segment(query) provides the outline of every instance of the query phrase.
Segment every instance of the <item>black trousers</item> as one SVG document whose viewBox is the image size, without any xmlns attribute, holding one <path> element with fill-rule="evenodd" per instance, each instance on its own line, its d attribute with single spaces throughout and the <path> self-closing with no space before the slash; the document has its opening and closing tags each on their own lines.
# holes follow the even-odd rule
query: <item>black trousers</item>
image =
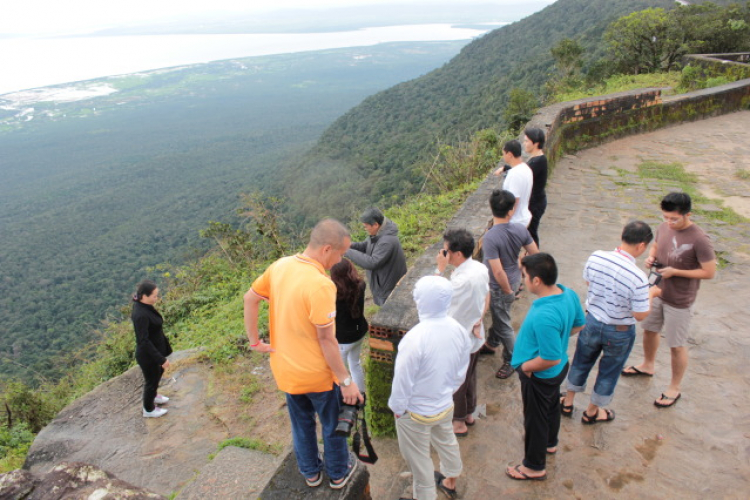
<svg viewBox="0 0 750 500">
<path fill-rule="evenodd" d="M 159 383 L 164 372 L 162 366 L 155 363 L 153 361 L 144 359 L 136 355 L 136 359 L 143 373 L 144 378 L 143 399 L 143 408 L 149 412 L 153 411 L 155 408 L 154 400 L 157 394 Z"/>
<path fill-rule="evenodd" d="M 522 464 L 531 470 L 542 471 L 546 469 L 546 449 L 557 446 L 561 415 L 560 410 L 560 387 L 567 374 L 569 367 L 567 363 L 557 377 L 546 379 L 538 378 L 533 375 L 529 378 L 519 369 L 517 370 L 520 379 L 523 404 L 525 437 L 525 456 Z"/>
<path fill-rule="evenodd" d="M 531 221 L 528 226 L 528 230 L 534 241 L 539 248 L 540 242 L 538 232 L 539 227 L 541 219 L 546 210 L 547 205 L 545 201 L 545 204 L 540 206 L 532 207 L 530 205 L 529 209 L 532 215 Z"/>
</svg>

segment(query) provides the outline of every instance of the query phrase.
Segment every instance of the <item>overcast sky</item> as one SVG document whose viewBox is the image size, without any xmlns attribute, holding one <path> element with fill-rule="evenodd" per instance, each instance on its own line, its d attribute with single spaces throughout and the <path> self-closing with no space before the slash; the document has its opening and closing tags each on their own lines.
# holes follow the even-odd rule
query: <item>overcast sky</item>
<svg viewBox="0 0 750 500">
<path fill-rule="evenodd" d="M 176 15 L 205 14 L 222 11 L 227 12 L 257 12 L 299 8 L 309 9 L 313 8 L 346 7 L 358 5 L 413 4 L 433 5 L 437 3 L 444 3 L 439 0 L 380 1 L 376 0 L 4 0 L 4 5 L 0 12 L 0 34 L 31 34 L 35 35 L 48 34 L 81 33 L 127 24 L 138 24 L 172 18 Z M 469 3 L 512 4 L 522 4 L 524 0 L 456 0 Z M 551 4 L 555 0 L 541 0 Z"/>
</svg>

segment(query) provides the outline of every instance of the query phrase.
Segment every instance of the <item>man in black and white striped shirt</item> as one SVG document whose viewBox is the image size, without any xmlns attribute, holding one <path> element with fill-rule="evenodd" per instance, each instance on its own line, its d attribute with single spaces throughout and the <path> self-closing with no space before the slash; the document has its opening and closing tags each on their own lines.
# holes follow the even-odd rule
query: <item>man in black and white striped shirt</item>
<svg viewBox="0 0 750 500">
<path fill-rule="evenodd" d="M 572 416 L 575 393 L 584 391 L 589 372 L 601 355 L 599 370 L 588 408 L 583 412 L 582 423 L 589 424 L 614 420 L 614 410 L 603 408 L 611 402 L 616 384 L 634 344 L 636 333 L 635 324 L 649 315 L 649 284 L 645 273 L 636 265 L 636 258 L 644 253 L 653 238 L 652 230 L 645 222 L 637 221 L 627 224 L 623 229 L 620 246 L 613 251 L 596 251 L 589 258 L 584 269 L 583 276 L 589 286 L 587 298 L 587 314 L 586 325 L 579 335 L 575 355 L 567 379 L 567 392 L 561 402 L 562 415 Z"/>
</svg>

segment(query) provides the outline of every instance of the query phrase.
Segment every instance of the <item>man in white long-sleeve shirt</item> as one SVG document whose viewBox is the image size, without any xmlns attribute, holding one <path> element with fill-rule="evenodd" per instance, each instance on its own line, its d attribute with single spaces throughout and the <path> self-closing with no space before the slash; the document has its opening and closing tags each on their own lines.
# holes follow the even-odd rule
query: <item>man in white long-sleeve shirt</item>
<svg viewBox="0 0 750 500">
<path fill-rule="evenodd" d="M 476 381 L 476 369 L 479 356 L 479 350 L 485 341 L 482 319 L 489 305 L 489 274 L 486 266 L 472 258 L 475 247 L 474 237 L 465 229 L 450 229 L 443 234 L 444 247 L 438 254 L 436 258 L 437 265 L 436 274 L 443 274 L 448 264 L 456 266 L 449 278 L 454 290 L 448 314 L 459 322 L 469 333 L 469 337 L 473 344 L 465 381 L 453 396 L 454 405 L 453 426 L 455 434 L 459 437 L 468 436 L 468 427 L 476 424 L 473 415 L 476 409 L 477 400 Z"/>
<path fill-rule="evenodd" d="M 421 321 L 406 334 L 399 344 L 391 395 L 388 404 L 395 416 L 400 451 L 413 474 L 413 497 L 422 500 L 434 500 L 436 496 L 436 485 L 449 495 L 455 495 L 455 483 L 462 470 L 459 448 L 452 426 L 453 406 L 453 394 L 465 380 L 472 344 L 467 331 L 454 319 L 448 316 L 453 290 L 451 283 L 447 279 L 437 276 L 428 276 L 420 279 L 415 286 L 413 294 Z M 429 446 L 431 442 L 440 457 L 441 472 L 434 472 Z"/>
</svg>

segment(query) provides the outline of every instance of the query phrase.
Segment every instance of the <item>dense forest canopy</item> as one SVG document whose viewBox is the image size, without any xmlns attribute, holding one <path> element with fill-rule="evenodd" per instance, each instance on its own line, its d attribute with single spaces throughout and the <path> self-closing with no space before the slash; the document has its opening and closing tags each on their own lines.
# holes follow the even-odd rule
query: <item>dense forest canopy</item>
<svg viewBox="0 0 750 500">
<path fill-rule="evenodd" d="M 0 124 L 0 170 L 4 179 L 0 186 L 0 376 L 21 375 L 27 380 L 60 377 L 76 360 L 67 355 L 94 339 L 105 313 L 125 304 L 135 284 L 159 263 L 177 264 L 204 252 L 207 243 L 198 234 L 212 220 L 227 220 L 239 205 L 239 193 L 269 189 L 269 174 L 279 168 L 283 158 L 302 153 L 336 117 L 371 93 L 425 73 L 456 54 L 465 41 L 397 44 L 227 61 L 137 76 L 102 79 L 120 90 L 109 96 L 72 103 L 35 103 L 34 121 L 7 119 Z"/>
<path fill-rule="evenodd" d="M 409 167 L 432 153 L 438 141 L 449 142 L 467 138 L 475 131 L 490 127 L 505 128 L 503 113 L 511 89 L 520 88 L 539 94 L 555 64 L 549 49 L 564 38 L 575 38 L 592 57 L 598 59 L 606 53 L 601 37 L 608 25 L 619 17 L 649 7 L 673 8 L 672 0 L 561 0 L 517 22 L 491 32 L 465 46 L 459 55 L 442 67 L 418 79 L 400 84 L 368 98 L 361 104 L 345 114 L 326 130 L 311 156 L 298 170 L 306 172 L 316 187 L 327 194 L 322 204 L 319 199 L 304 207 L 303 213 L 314 218 L 322 212 L 335 214 L 352 209 L 353 197 L 360 206 L 370 202 L 390 203 L 413 191 L 420 183 L 420 173 Z M 326 186 L 325 178 L 330 171 L 336 174 L 336 187 Z"/>
</svg>

